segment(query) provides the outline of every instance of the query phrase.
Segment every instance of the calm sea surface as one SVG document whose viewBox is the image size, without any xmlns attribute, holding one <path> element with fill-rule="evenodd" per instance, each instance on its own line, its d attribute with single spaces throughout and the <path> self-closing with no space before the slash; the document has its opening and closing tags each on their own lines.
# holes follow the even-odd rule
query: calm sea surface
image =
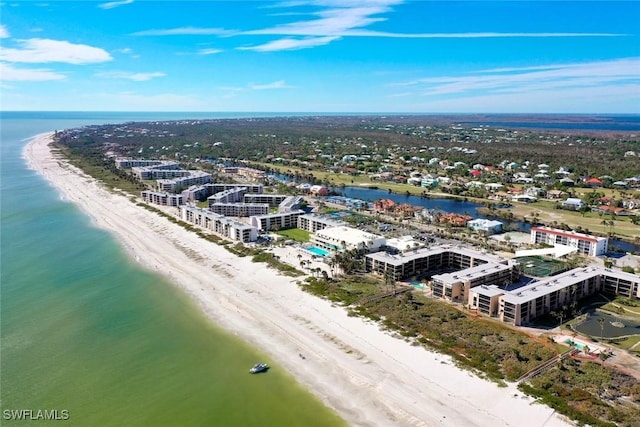
<svg viewBox="0 0 640 427">
<path fill-rule="evenodd" d="M 70 418 L 64 425 L 83 426 L 336 426 L 345 424 L 277 365 L 266 375 L 249 375 L 248 368 L 257 361 L 272 362 L 257 350 L 212 326 L 196 306 L 164 279 L 133 264 L 110 234 L 93 227 L 88 219 L 72 204 L 61 201 L 58 193 L 39 175 L 28 169 L 20 154 L 28 138 L 38 133 L 88 124 L 115 123 L 138 120 L 196 118 L 212 116 L 187 114 L 63 113 L 2 113 L 0 146 L 1 172 L 1 312 L 1 410 L 8 410 L 68 410 Z M 1 426 L 43 425 L 36 421 L 9 421 L 3 418 Z"/>
</svg>

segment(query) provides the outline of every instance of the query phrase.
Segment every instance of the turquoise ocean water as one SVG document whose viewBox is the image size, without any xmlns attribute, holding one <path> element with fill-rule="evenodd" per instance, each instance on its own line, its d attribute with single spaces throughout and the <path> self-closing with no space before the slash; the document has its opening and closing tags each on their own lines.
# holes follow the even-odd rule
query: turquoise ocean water
<svg viewBox="0 0 640 427">
<path fill-rule="evenodd" d="M 342 426 L 342 421 L 277 365 L 266 375 L 248 375 L 248 368 L 257 361 L 272 362 L 264 354 L 211 325 L 195 304 L 162 278 L 135 265 L 109 234 L 92 226 L 88 218 L 75 206 L 61 200 L 59 194 L 38 174 L 28 169 L 20 154 L 28 139 L 38 133 L 92 124 L 150 120 L 212 117 L 204 114 L 114 113 L 2 113 L 0 141 L 1 176 L 0 283 L 0 318 L 1 336 L 0 359 L 0 426 L 54 425 L 87 426 Z M 7 410 L 47 410 L 68 411 L 69 420 L 56 422 L 7 420 Z"/>
</svg>

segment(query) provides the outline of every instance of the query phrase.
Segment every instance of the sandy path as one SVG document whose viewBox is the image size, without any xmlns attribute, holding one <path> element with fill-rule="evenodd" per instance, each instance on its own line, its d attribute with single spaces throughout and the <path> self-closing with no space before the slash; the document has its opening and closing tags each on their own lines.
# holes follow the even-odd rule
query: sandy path
<svg viewBox="0 0 640 427">
<path fill-rule="evenodd" d="M 443 425 L 460 427 L 471 426 L 570 426 L 550 408 L 533 403 L 513 386 L 502 388 L 456 368 L 450 358 L 416 347 L 381 330 L 371 322 L 348 316 L 345 310 L 301 291 L 292 280 L 247 259 L 235 257 L 223 248 L 199 238 L 167 220 L 133 204 L 125 197 L 108 192 L 92 179 L 54 156 L 47 145 L 52 134 L 41 134 L 25 146 L 24 155 L 31 167 L 43 175 L 68 200 L 78 205 L 93 219 L 96 225 L 111 232 L 135 260 L 148 269 L 162 273 L 192 297 L 215 323 L 260 348 L 354 426 L 426 426 Z"/>
</svg>

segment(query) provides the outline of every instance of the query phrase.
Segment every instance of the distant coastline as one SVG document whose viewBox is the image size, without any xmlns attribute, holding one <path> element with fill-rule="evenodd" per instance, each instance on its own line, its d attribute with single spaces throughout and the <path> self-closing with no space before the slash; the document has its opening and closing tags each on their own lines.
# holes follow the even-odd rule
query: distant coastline
<svg viewBox="0 0 640 427">
<path fill-rule="evenodd" d="M 579 114 L 501 113 L 492 114 L 474 113 L 450 113 L 380 112 L 197 112 L 153 112 L 143 111 L 137 112 L 99 111 L 0 111 L 0 119 L 35 118 L 57 118 L 71 119 L 75 118 L 90 119 L 92 115 L 102 122 L 113 116 L 114 122 L 121 122 L 123 115 L 131 115 L 131 121 L 185 120 L 273 118 L 352 117 L 404 118 L 411 121 L 420 118 L 435 125 L 450 125 L 481 126 L 546 130 L 616 132 L 640 132 L 640 114 Z"/>
</svg>

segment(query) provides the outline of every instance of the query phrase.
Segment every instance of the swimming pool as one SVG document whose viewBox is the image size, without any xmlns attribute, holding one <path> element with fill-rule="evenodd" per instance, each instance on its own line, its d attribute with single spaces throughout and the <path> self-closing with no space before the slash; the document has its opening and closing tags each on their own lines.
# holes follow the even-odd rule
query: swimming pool
<svg viewBox="0 0 640 427">
<path fill-rule="evenodd" d="M 310 252 L 315 255 L 323 257 L 329 255 L 329 251 L 328 251 L 324 249 L 313 246 L 311 247 L 306 248 L 307 251 Z"/>
</svg>

